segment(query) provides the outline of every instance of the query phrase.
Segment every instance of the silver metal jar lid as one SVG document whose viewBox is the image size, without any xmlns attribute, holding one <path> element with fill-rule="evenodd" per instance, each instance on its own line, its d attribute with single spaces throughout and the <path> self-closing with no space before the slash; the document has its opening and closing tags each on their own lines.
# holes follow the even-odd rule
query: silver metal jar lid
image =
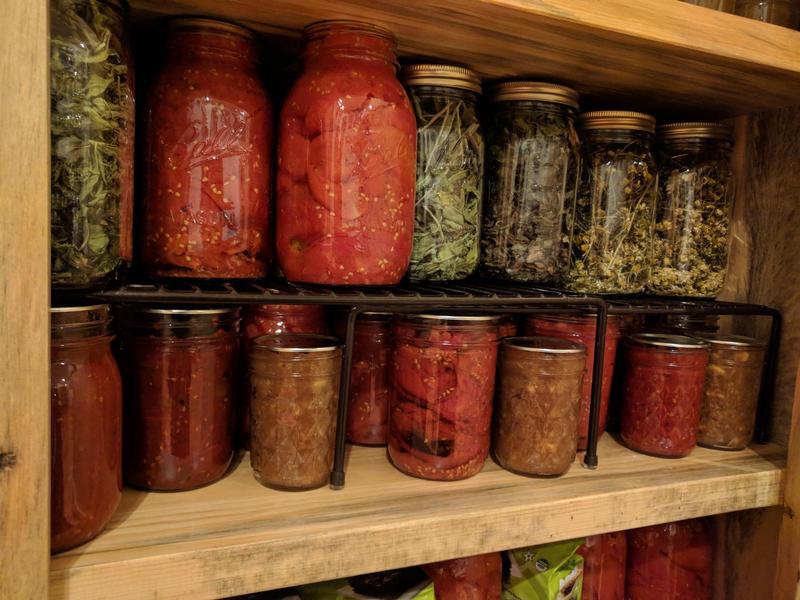
<svg viewBox="0 0 800 600">
<path fill-rule="evenodd" d="M 504 338 L 502 342 L 503 345 L 526 351 L 555 354 L 586 354 L 586 347 L 582 344 L 557 338 L 537 336 L 515 336 Z"/>
<path fill-rule="evenodd" d="M 746 336 L 729 334 L 707 333 L 698 333 L 693 336 L 713 346 L 723 346 L 743 348 L 765 348 L 767 344 L 754 338 Z"/>
<path fill-rule="evenodd" d="M 642 333 L 629 336 L 628 339 L 634 342 L 647 345 L 662 347 L 686 349 L 700 349 L 707 348 L 707 344 L 703 341 L 697 338 L 680 335 L 653 333 Z"/>
<path fill-rule="evenodd" d="M 256 337 L 252 342 L 253 349 L 261 349 L 274 352 L 284 352 L 288 353 L 301 352 L 330 352 L 341 348 L 341 344 L 338 338 L 331 336 L 312 334 L 296 334 L 275 334 Z"/>
<path fill-rule="evenodd" d="M 456 311 L 451 310 L 440 314 L 434 313 L 408 314 L 403 318 L 413 321 L 421 322 L 442 321 L 457 323 L 461 322 L 468 323 L 482 323 L 496 324 L 501 321 L 504 315 L 487 313 L 482 313 L 471 311 Z"/>
</svg>

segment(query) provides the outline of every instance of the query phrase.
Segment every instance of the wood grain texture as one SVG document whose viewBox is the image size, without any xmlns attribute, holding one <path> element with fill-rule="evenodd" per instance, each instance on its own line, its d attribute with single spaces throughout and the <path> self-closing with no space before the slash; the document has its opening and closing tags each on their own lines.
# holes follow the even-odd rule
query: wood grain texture
<svg viewBox="0 0 800 600">
<path fill-rule="evenodd" d="M 52 559 L 51 598 L 215 598 L 456 557 L 697 516 L 778 504 L 782 495 L 783 450 L 770 446 L 734 453 L 697 449 L 690 458 L 675 460 L 646 457 L 626 450 L 607 436 L 601 442 L 602 467 L 596 471 L 585 470 L 577 462 L 563 479 L 533 479 L 509 474 L 490 462 L 479 476 L 460 482 L 429 482 L 406 477 L 389 465 L 383 448 L 354 448 L 350 456 L 347 488 L 337 492 L 326 489 L 300 493 L 282 493 L 260 487 L 246 462 L 224 480 L 204 489 L 178 494 L 161 494 L 127 491 L 107 531 L 93 542 Z"/>
<path fill-rule="evenodd" d="M 0 598 L 37 599 L 46 598 L 49 551 L 49 345 L 49 160 L 48 1 L 28 0 L 21 2 L 5 0 L 0 11 L 0 79 L 3 89 L 0 107 L 0 193 L 0 400 Z"/>
</svg>

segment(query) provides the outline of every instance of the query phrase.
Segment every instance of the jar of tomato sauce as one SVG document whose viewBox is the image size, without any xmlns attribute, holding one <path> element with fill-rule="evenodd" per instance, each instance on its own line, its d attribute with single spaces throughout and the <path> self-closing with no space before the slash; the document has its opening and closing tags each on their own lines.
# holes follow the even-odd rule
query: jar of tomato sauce
<svg viewBox="0 0 800 600">
<path fill-rule="evenodd" d="M 421 314 L 401 317 L 394 324 L 393 391 L 390 406 L 388 448 L 389 457 L 397 468 L 408 474 L 426 479 L 453 480 L 470 477 L 481 470 L 489 451 L 491 419 L 497 357 L 499 316 L 472 314 Z"/>
<path fill-rule="evenodd" d="M 257 278 L 265 275 L 270 258 L 268 227 L 271 148 L 272 142 L 272 111 L 269 98 L 259 76 L 255 37 L 249 30 L 233 24 L 202 18 L 180 18 L 171 22 L 165 62 L 150 91 L 145 112 L 144 192 L 142 196 L 142 260 L 148 273 L 155 276 L 201 278 Z"/>
<path fill-rule="evenodd" d="M 502 589 L 502 558 L 499 552 L 442 561 L 421 566 L 426 574 L 433 580 L 436 600 L 500 600 Z"/>
<path fill-rule="evenodd" d="M 663 457 L 682 457 L 688 455 L 696 446 L 708 359 L 708 346 L 698 339 L 677 335 L 644 333 L 626 337 L 624 347 L 624 369 L 621 436 L 626 445 L 637 451 Z"/>
<path fill-rule="evenodd" d="M 627 532 L 627 547 L 626 600 L 671 600 L 676 599 L 707 600 L 711 599 L 711 585 L 713 549 L 709 524 L 706 519 L 694 519 L 634 529 Z"/>
<path fill-rule="evenodd" d="M 578 549 L 578 553 L 584 557 L 583 586 L 581 596 L 582 600 L 625 600 L 625 585 L 627 550 L 626 532 L 622 531 L 597 535 L 588 537 L 583 545 Z"/>
<path fill-rule="evenodd" d="M 578 450 L 586 450 L 588 437 L 594 362 L 594 354 L 596 335 L 596 315 L 573 315 L 527 316 L 524 326 L 524 334 L 534 336 L 556 337 L 580 343 L 586 347 L 587 355 L 583 380 L 578 426 Z M 619 319 L 610 316 L 607 321 L 603 363 L 603 377 L 601 387 L 601 401 L 598 432 L 601 436 L 606 427 L 618 343 L 621 336 Z"/>
<path fill-rule="evenodd" d="M 122 392 L 120 376 L 110 345 L 112 337 L 108 332 L 110 317 L 108 305 L 51 308 L 51 552 L 60 552 L 81 544 L 97 536 L 110 520 L 120 501 L 122 490 L 122 434 L 121 430 Z"/>
<path fill-rule="evenodd" d="M 227 470 L 233 457 L 233 412 L 239 320 L 238 309 L 219 308 L 201 309 L 176 309 L 127 307 L 122 314 L 122 350 L 125 387 L 125 444 L 124 471 L 126 482 L 138 488 L 166 491 L 188 490 L 209 484 L 221 478 Z"/>
<path fill-rule="evenodd" d="M 371 24 L 345 21 L 330 21 L 313 24 L 305 29 L 304 71 L 291 90 L 281 111 L 278 155 L 276 248 L 281 267 L 288 280 L 333 285 L 389 285 L 398 283 L 409 266 L 413 238 L 416 156 L 416 120 L 407 96 L 397 77 L 396 42 L 391 32 Z"/>
</svg>

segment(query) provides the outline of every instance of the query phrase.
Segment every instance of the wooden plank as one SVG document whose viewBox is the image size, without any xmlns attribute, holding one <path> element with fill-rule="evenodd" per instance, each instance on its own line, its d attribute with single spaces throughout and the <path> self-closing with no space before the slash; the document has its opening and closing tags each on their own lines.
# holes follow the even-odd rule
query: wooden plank
<svg viewBox="0 0 800 600">
<path fill-rule="evenodd" d="M 468 64 L 487 77 L 528 76 L 570 83 L 586 95 L 586 104 L 600 102 L 683 115 L 731 115 L 794 104 L 800 83 L 800 33 L 783 28 L 670 0 L 464 0 L 416 0 L 410 3 L 385 0 L 241 0 L 222 2 L 215 0 L 132 0 L 133 7 L 150 14 L 204 14 L 236 20 L 262 31 L 293 36 L 309 22 L 332 18 L 356 19 L 385 25 L 398 35 L 403 55 L 428 57 Z"/>
<path fill-rule="evenodd" d="M 349 459 L 348 486 L 340 492 L 325 489 L 293 494 L 265 489 L 255 482 L 248 464 L 243 464 L 223 481 L 203 489 L 177 494 L 155 494 L 128 490 L 106 533 L 84 546 L 53 558 L 51 570 L 51 598 L 207 598 L 227 596 L 579 536 L 730 511 L 775 505 L 781 501 L 783 482 L 783 450 L 769 445 L 734 453 L 697 449 L 690 458 L 676 460 L 660 459 L 634 454 L 606 436 L 601 443 L 602 467 L 592 472 L 576 464 L 566 476 L 556 479 L 533 479 L 509 474 L 490 462 L 479 476 L 460 482 L 431 482 L 406 477 L 389 465 L 382 448 L 354 448 Z"/>
<path fill-rule="evenodd" d="M 23 2 L 5 1 L 0 12 L 0 79 L 3 83 L 3 96 L 0 104 L 0 177 L 0 309 L 0 450 L 0 598 L 46 598 L 49 551 L 49 342 L 49 170 L 48 5 L 47 0 L 27 0 Z"/>
</svg>

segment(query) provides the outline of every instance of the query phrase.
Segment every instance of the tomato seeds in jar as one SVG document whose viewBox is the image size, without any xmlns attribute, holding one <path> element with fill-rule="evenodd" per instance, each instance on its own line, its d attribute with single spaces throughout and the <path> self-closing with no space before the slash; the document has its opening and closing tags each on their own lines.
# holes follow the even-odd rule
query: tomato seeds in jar
<svg viewBox="0 0 800 600">
<path fill-rule="evenodd" d="M 581 596 L 581 600 L 625 600 L 625 588 L 627 549 L 626 531 L 620 531 L 591 536 L 587 537 L 586 542 L 578 549 L 578 553 L 584 557 L 583 585 Z"/>
</svg>

